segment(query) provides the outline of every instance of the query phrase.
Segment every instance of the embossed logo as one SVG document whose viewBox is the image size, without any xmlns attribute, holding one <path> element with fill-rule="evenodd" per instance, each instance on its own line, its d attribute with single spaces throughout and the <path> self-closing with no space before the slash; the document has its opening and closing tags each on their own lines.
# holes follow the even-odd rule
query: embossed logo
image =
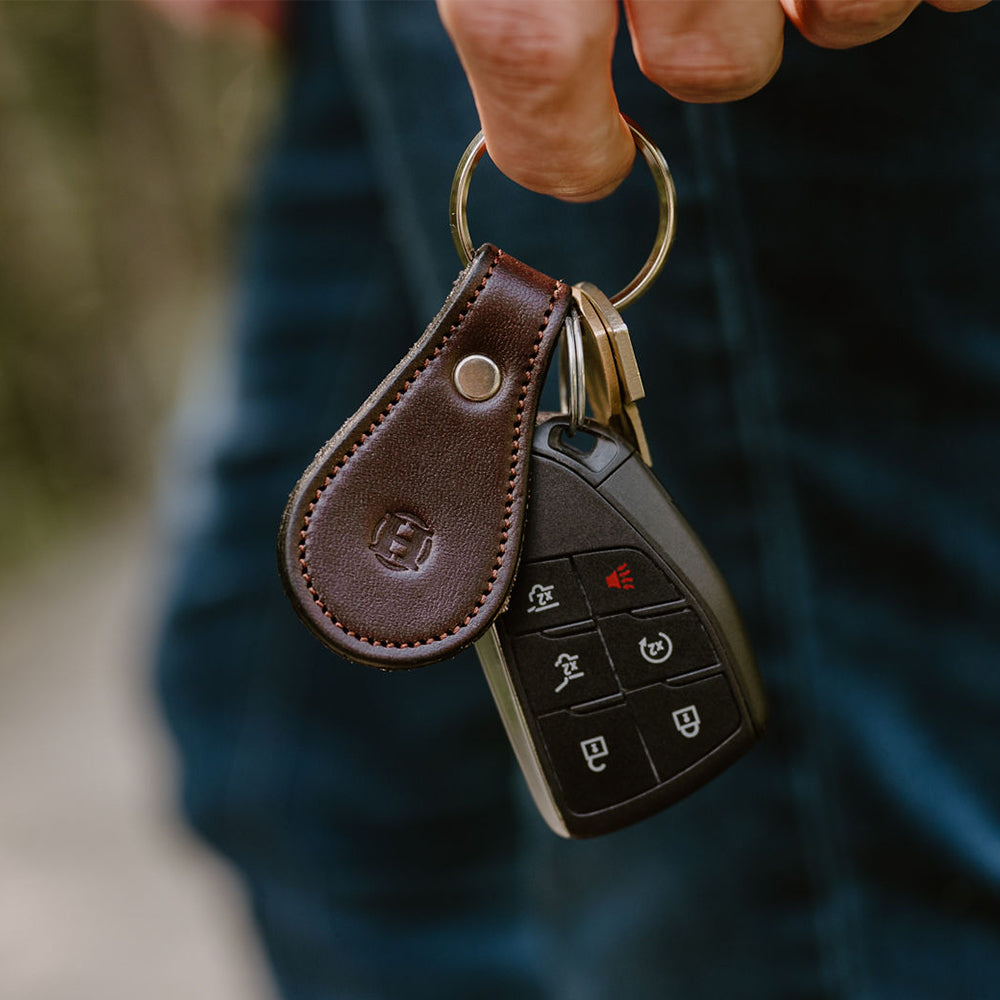
<svg viewBox="0 0 1000 1000">
<path fill-rule="evenodd" d="M 369 548 L 383 565 L 392 570 L 401 571 L 417 571 L 431 552 L 433 531 L 413 514 L 402 512 L 386 513 L 375 528 Z"/>
</svg>

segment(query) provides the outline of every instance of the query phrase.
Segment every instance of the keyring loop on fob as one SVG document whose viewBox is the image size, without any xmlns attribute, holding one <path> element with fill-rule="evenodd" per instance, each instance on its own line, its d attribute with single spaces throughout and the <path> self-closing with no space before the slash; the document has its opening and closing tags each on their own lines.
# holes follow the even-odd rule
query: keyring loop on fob
<svg viewBox="0 0 1000 1000">
<path fill-rule="evenodd" d="M 667 258 L 674 238 L 676 226 L 676 193 L 671 174 L 663 154 L 639 126 L 626 117 L 625 120 L 630 129 L 637 148 L 645 159 L 654 180 L 659 203 L 659 222 L 652 250 L 636 276 L 623 288 L 610 298 L 611 304 L 620 311 L 641 296 L 657 276 Z M 467 201 L 473 173 L 486 150 L 484 134 L 481 130 L 469 144 L 458 163 L 452 184 L 450 199 L 450 220 L 453 240 L 463 266 L 467 265 L 473 257 L 475 249 L 470 234 L 467 215 Z"/>
<path fill-rule="evenodd" d="M 577 307 L 574 303 L 568 310 L 561 334 L 559 361 L 559 390 L 561 411 L 569 415 L 569 434 L 574 435 L 585 417 L 586 405 L 586 389 L 584 352 L 581 323 Z"/>
</svg>

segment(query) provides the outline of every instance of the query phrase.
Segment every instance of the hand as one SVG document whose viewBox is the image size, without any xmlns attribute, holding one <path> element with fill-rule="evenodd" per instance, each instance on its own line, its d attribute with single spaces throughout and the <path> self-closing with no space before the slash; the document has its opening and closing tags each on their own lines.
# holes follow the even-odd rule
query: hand
<svg viewBox="0 0 1000 1000">
<path fill-rule="evenodd" d="M 570 201 L 589 201 L 608 195 L 629 172 L 636 147 L 620 115 L 611 77 L 611 59 L 618 18 L 617 0 L 438 0 L 439 11 L 469 78 L 491 157 L 501 171 L 524 187 Z M 730 102 L 753 94 L 768 82 L 780 66 L 785 20 L 790 20 L 808 41 L 827 48 L 845 48 L 873 41 L 895 30 L 917 6 L 920 0 L 624 0 L 637 65 L 649 79 L 679 99 L 691 102 Z M 984 6 L 990 0 L 927 0 L 941 10 L 962 11 Z"/>
</svg>

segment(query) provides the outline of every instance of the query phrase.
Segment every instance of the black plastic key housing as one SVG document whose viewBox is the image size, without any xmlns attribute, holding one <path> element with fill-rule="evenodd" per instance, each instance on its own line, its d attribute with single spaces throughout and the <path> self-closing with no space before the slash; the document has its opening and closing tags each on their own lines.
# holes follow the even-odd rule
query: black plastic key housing
<svg viewBox="0 0 1000 1000">
<path fill-rule="evenodd" d="M 662 486 L 628 443 L 604 426 L 587 422 L 584 431 L 570 437 L 567 419 L 555 416 L 537 425 L 534 438 L 527 523 L 519 571 L 507 609 L 476 648 L 535 802 L 552 829 L 563 836 L 584 837 L 610 832 L 659 811 L 698 788 L 739 758 L 762 733 L 767 710 L 759 675 L 739 614 L 722 576 Z"/>
</svg>

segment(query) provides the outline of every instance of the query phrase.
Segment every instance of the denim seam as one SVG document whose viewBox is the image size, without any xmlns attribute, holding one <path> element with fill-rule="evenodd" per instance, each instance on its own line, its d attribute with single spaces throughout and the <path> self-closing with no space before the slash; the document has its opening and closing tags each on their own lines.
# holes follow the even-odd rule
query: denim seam
<svg viewBox="0 0 1000 1000">
<path fill-rule="evenodd" d="M 803 743 L 809 755 L 789 765 L 794 800 L 801 820 L 802 854 L 810 865 L 817 894 L 816 923 L 817 950 L 828 996 L 858 998 L 860 994 L 860 956 L 849 914 L 832 908 L 833 891 L 844 895 L 854 883 L 843 846 L 840 817 L 830 790 L 829 771 L 813 679 L 819 658 L 812 598 L 813 588 L 798 502 L 781 429 L 776 375 L 770 357 L 773 347 L 767 335 L 762 304 L 754 286 L 749 234 L 736 179 L 736 156 L 728 109 L 687 107 L 686 118 L 700 164 L 705 199 L 709 215 L 720 320 L 725 345 L 731 357 L 731 375 L 738 434 L 750 468 L 757 535 L 769 557 L 760 559 L 761 579 L 773 614 L 799 648 L 787 659 L 806 664 L 803 682 L 792 686 L 799 712 L 815 727 Z"/>
<path fill-rule="evenodd" d="M 406 156 L 398 138 L 401 131 L 396 121 L 390 96 L 384 82 L 385 73 L 372 40 L 365 3 L 354 0 L 328 0 L 331 21 L 337 44 L 338 54 L 349 68 L 348 76 L 369 141 L 372 158 L 381 180 L 380 186 L 387 209 L 387 227 L 399 260 L 406 265 L 402 268 L 410 299 L 421 315 L 435 315 L 450 280 L 436 271 L 435 262 L 439 259 L 420 220 L 419 198 L 414 188 Z"/>
</svg>

